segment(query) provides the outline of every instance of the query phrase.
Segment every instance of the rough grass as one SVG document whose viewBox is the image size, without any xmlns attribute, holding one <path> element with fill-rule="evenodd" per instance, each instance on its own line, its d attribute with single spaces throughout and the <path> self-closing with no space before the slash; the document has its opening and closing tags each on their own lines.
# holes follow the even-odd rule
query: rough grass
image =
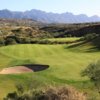
<svg viewBox="0 0 100 100">
<path fill-rule="evenodd" d="M 67 45 L 35 45 L 27 44 L 23 45 L 14 45 L 2 47 L 0 47 L 0 70 L 2 70 L 4 68 L 10 67 L 15 65 L 26 64 L 31 64 L 29 63 L 36 64 L 45 64 L 50 66 L 48 69 L 40 72 L 26 74 L 14 75 L 0 75 L 0 90 L 3 90 L 1 91 L 0 92 L 0 98 L 1 98 L 6 95 L 6 93 L 10 92 L 10 91 L 14 90 L 14 84 L 19 83 L 29 84 L 29 82 L 33 83 L 33 86 L 36 88 L 49 84 L 55 84 L 59 85 L 68 84 L 73 85 L 79 89 L 86 92 L 87 91 L 91 96 L 91 94 L 95 96 L 96 95 L 97 97 L 96 91 L 93 86 L 85 76 L 84 78 L 80 76 L 80 72 L 84 69 L 85 69 L 88 64 L 99 59 L 100 59 L 100 52 L 81 52 L 80 51 L 80 49 L 77 53 L 76 51 L 81 48 L 79 47 L 75 48 L 75 51 L 70 48 L 69 49 Z M 6 85 L 6 89 L 5 87 Z M 82 48 L 81 50 L 82 51 Z"/>
</svg>

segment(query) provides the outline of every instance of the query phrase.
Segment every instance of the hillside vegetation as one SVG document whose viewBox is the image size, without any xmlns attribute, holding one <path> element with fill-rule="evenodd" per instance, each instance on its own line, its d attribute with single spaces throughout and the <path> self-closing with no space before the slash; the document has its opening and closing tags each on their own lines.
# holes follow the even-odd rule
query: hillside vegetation
<svg viewBox="0 0 100 100">
<path fill-rule="evenodd" d="M 64 44 L 68 42 L 66 41 L 58 42 L 57 40 L 57 43 L 54 41 L 46 40 L 49 38 L 60 38 L 64 37 L 62 38 L 69 37 L 81 37 L 87 34 L 94 34 L 92 33 L 99 34 L 100 32 L 100 23 L 86 23 L 80 24 L 82 23 L 78 24 L 46 24 L 36 21 L 24 19 L 23 20 L 13 19 L 0 19 L 0 45 L 3 46 L 1 45 L 18 44 L 24 44 L 29 43 L 34 44 L 38 43 L 37 44 Z M 45 41 L 43 40 L 44 38 L 45 40 Z"/>
</svg>

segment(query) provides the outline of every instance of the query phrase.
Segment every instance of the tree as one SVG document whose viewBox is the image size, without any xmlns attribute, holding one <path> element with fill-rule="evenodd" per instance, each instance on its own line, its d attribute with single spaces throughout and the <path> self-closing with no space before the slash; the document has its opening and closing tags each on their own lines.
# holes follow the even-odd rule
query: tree
<svg viewBox="0 0 100 100">
<path fill-rule="evenodd" d="M 12 37 L 7 37 L 5 40 L 5 45 L 17 44 L 16 39 Z"/>
<path fill-rule="evenodd" d="M 81 73 L 83 77 L 84 76 L 88 76 L 90 78 L 91 82 L 93 82 L 95 86 L 98 90 L 99 94 L 100 92 L 100 61 L 97 61 L 97 62 L 89 64 L 85 70 Z"/>
<path fill-rule="evenodd" d="M 98 37 L 99 35 L 95 33 L 88 33 L 90 34 L 86 34 L 83 38 L 83 40 L 90 41 Z"/>
</svg>

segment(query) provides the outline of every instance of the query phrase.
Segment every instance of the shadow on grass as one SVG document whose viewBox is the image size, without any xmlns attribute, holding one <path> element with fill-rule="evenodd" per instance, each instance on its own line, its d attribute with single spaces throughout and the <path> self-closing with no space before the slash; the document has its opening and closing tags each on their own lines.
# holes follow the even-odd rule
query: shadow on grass
<svg viewBox="0 0 100 100">
<path fill-rule="evenodd" d="M 90 53 L 95 52 L 100 52 L 100 37 L 98 37 L 92 40 L 86 41 L 88 40 L 81 41 L 74 44 L 70 45 L 64 49 L 68 48 L 66 49 L 73 49 L 74 51 L 74 49 L 78 51 L 86 52 Z M 88 48 L 88 43 L 89 44 L 92 46 Z M 87 46 L 87 48 L 84 49 L 84 46 Z"/>
<path fill-rule="evenodd" d="M 27 64 L 23 65 L 19 65 L 22 66 L 26 67 L 30 69 L 34 72 L 36 72 L 48 69 L 49 67 L 49 65 L 36 64 Z"/>
<path fill-rule="evenodd" d="M 92 53 L 93 52 L 100 52 L 100 49 L 97 47 L 93 47 L 91 48 L 90 48 L 84 52 Z"/>
<path fill-rule="evenodd" d="M 98 37 L 97 37 L 90 41 L 92 43 L 90 44 L 94 46 L 90 48 L 86 51 L 89 52 L 99 52 L 100 50 L 100 36 Z"/>
<path fill-rule="evenodd" d="M 85 41 L 81 41 L 83 42 L 78 42 L 67 47 L 68 48 L 72 48 L 77 47 L 87 42 Z"/>
</svg>

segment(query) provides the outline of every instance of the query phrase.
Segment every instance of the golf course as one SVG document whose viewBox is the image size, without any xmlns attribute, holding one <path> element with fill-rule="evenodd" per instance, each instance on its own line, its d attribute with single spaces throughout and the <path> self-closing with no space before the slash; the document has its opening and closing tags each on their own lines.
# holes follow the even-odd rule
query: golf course
<svg viewBox="0 0 100 100">
<path fill-rule="evenodd" d="M 92 62 L 94 62 L 100 59 L 100 52 L 95 50 L 91 50 L 92 46 L 90 43 L 86 43 L 81 45 L 78 45 L 74 47 L 75 43 L 70 43 L 72 44 L 52 44 L 54 45 L 46 44 L 20 44 L 4 46 L 0 47 L 0 100 L 7 95 L 7 93 L 11 92 L 15 90 L 15 85 L 20 83 L 21 84 L 26 85 L 31 83 L 34 88 L 39 88 L 51 85 L 68 85 L 72 86 L 76 88 L 80 91 L 82 91 L 86 92 L 90 95 L 92 95 L 98 97 L 100 100 L 100 98 L 96 92 L 95 93 L 96 90 L 93 85 L 87 77 L 83 77 L 81 76 L 81 72 Z M 29 68 L 26 66 L 29 64 L 33 65 L 35 66 L 33 67 L 38 67 L 36 65 L 39 65 L 38 68 L 40 67 L 41 70 L 35 71 L 31 71 L 28 69 L 29 71 L 22 73 L 4 73 L 2 74 L 1 72 L 8 69 L 11 68 L 22 66 L 20 69 L 23 70 L 25 69 L 21 69 L 23 66 Z M 44 67 L 48 66 L 47 68 L 41 69 L 41 66 L 44 65 Z M 80 38 L 71 38 L 72 41 L 74 39 L 77 40 Z M 64 39 L 64 41 L 66 40 L 64 37 L 61 41 Z M 67 39 L 70 40 L 70 38 Z"/>
<path fill-rule="evenodd" d="M 1 0 L 0 5 L 1 3 L 0 10 L 0 100 L 100 100 L 100 0 L 69 0 L 21 0 L 20 1 L 16 0 Z"/>
</svg>

